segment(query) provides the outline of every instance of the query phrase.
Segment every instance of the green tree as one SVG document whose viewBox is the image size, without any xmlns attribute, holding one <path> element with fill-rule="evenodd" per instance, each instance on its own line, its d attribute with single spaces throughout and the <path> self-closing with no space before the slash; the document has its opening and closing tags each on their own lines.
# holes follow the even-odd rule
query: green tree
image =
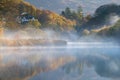
<svg viewBox="0 0 120 80">
<path fill-rule="evenodd" d="M 79 6 L 77 10 L 77 11 L 78 14 L 82 14 L 83 12 L 83 10 L 81 6 Z"/>
<path fill-rule="evenodd" d="M 76 21 L 81 22 L 83 18 L 83 11 L 81 6 L 79 6 L 77 10 L 77 18 L 78 20 Z"/>
<path fill-rule="evenodd" d="M 65 10 L 66 11 L 62 11 L 61 14 L 63 16 L 68 19 L 75 20 L 76 20 L 77 24 L 81 24 L 83 20 L 83 11 L 81 6 L 79 6 L 77 10 L 78 11 L 73 11 L 75 10 L 71 11 L 71 10 L 68 6 Z"/>
<path fill-rule="evenodd" d="M 72 13 L 70 8 L 68 6 L 65 10 L 65 16 L 66 18 L 71 19 L 72 17 Z"/>
<path fill-rule="evenodd" d="M 65 11 L 63 11 L 62 10 L 61 15 L 65 17 L 66 15 L 65 16 Z"/>
</svg>

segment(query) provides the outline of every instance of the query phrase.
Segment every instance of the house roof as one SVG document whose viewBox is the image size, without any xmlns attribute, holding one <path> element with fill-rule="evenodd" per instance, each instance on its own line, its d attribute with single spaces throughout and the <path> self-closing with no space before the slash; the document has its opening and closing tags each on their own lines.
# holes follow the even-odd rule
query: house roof
<svg viewBox="0 0 120 80">
<path fill-rule="evenodd" d="M 20 17 L 23 18 L 29 19 L 33 19 L 35 17 L 25 12 L 23 13 L 22 13 Z"/>
</svg>

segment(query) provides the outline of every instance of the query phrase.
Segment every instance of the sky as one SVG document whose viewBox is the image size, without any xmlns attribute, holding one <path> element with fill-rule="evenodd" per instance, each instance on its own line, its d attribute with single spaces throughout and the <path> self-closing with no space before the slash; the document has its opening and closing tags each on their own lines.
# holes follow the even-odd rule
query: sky
<svg viewBox="0 0 120 80">
<path fill-rule="evenodd" d="M 59 13 L 67 7 L 69 7 L 76 10 L 78 6 L 80 6 L 81 5 L 83 9 L 84 13 L 89 14 L 90 13 L 94 13 L 94 12 L 98 7 L 102 5 L 107 4 L 113 3 L 120 4 L 120 0 L 25 0 L 27 1 L 34 5 L 38 8 L 42 9 L 46 9 Z"/>
</svg>

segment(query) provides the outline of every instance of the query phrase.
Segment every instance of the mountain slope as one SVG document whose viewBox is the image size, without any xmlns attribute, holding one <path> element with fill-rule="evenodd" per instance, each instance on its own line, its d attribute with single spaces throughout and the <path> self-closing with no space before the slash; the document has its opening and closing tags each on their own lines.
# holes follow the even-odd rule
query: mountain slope
<svg viewBox="0 0 120 80">
<path fill-rule="evenodd" d="M 78 32 L 79 32 L 85 29 L 89 30 L 102 28 L 104 25 L 109 26 L 113 25 L 114 24 L 119 20 L 120 12 L 120 5 L 114 4 L 106 4 L 108 5 L 103 5 L 98 8 L 97 9 L 94 14 L 91 18 L 92 19 L 90 19 L 86 22 L 85 22 L 79 27 Z"/>
<path fill-rule="evenodd" d="M 0 18 L 4 19 L 6 22 L 5 28 L 6 27 L 10 29 L 18 29 L 31 25 L 31 23 L 27 24 L 28 25 L 23 25 L 19 24 L 16 20 L 18 16 L 19 16 L 23 13 L 25 12 L 33 16 L 34 16 L 37 21 L 38 22 L 33 23 L 36 24 L 40 23 L 42 27 L 43 29 L 43 27 L 45 28 L 46 26 L 49 27 L 47 26 L 51 27 L 55 26 L 55 28 L 59 28 L 61 30 L 72 30 L 75 28 L 73 27 L 75 24 L 75 22 L 70 20 L 68 20 L 65 18 L 55 13 L 48 10 L 42 10 L 38 9 L 34 6 L 29 3 L 22 0 L 1 0 L 0 3 L 0 10 L 1 8 L 0 14 Z M 37 27 L 41 28 L 40 26 Z M 35 26 L 37 25 L 32 25 Z"/>
<path fill-rule="evenodd" d="M 120 38 L 120 34 L 119 36 L 120 32 L 120 19 L 114 26 L 107 28 L 105 28 L 99 31 L 98 34 L 105 37 L 111 37 L 115 38 L 119 40 Z"/>
</svg>

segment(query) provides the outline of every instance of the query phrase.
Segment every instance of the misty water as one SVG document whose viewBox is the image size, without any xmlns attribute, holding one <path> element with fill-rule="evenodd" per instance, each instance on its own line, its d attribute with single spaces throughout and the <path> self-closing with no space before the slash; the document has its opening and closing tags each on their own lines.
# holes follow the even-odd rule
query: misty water
<svg viewBox="0 0 120 80">
<path fill-rule="evenodd" d="M 6 47 L 0 48 L 0 80 L 119 80 L 120 78 L 120 49 L 119 45 L 112 43 L 91 42 L 87 43 L 88 42 L 81 42 L 83 43 L 78 42 L 72 43 L 74 42 L 70 42 L 65 46 L 56 46 L 28 47 Z"/>
</svg>

